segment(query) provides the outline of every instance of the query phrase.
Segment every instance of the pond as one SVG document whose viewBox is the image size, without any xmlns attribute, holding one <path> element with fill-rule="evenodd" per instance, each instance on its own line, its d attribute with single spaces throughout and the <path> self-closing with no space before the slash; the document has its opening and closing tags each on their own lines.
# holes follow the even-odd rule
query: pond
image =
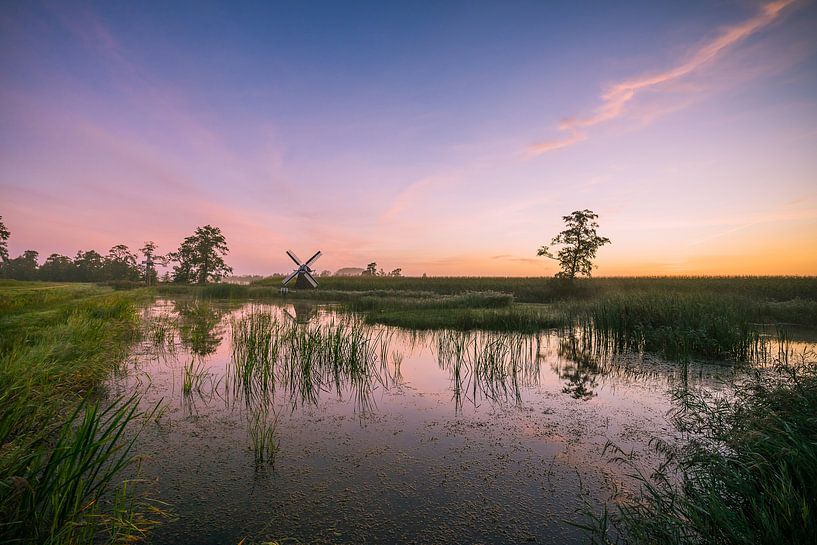
<svg viewBox="0 0 817 545">
<path fill-rule="evenodd" d="M 579 512 L 586 503 L 597 508 L 619 486 L 628 486 L 628 477 L 602 451 L 608 440 L 636 456 L 647 467 L 655 462 L 648 443 L 655 438 L 672 441 L 675 433 L 666 413 L 672 408 L 672 390 L 686 385 L 716 387 L 734 368 L 708 364 L 678 365 L 643 354 L 612 354 L 597 350 L 577 336 L 553 331 L 534 335 L 482 332 L 422 332 L 367 325 L 353 316 L 322 306 L 210 302 L 180 299 L 158 301 L 143 311 L 144 339 L 135 347 L 127 368 L 110 379 L 111 396 L 141 392 L 141 408 L 161 407 L 142 429 L 135 446 L 141 460 L 131 477 L 138 477 L 146 496 L 166 502 L 174 516 L 151 532 L 151 544 L 217 544 L 274 540 L 309 543 L 586 543 L 587 535 L 567 522 L 583 520 Z"/>
</svg>

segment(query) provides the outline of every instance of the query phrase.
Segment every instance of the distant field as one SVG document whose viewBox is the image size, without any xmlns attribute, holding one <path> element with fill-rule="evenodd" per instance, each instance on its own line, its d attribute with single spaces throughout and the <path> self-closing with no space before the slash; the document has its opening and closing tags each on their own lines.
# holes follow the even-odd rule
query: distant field
<svg viewBox="0 0 817 545">
<path fill-rule="evenodd" d="M 768 277 L 621 277 L 578 279 L 572 283 L 548 277 L 371 277 L 319 277 L 319 290 L 356 291 L 380 290 L 421 291 L 450 295 L 470 291 L 493 291 L 513 294 L 516 302 L 545 303 L 565 299 L 590 298 L 615 292 L 625 294 L 630 292 L 657 291 L 679 293 L 707 293 L 730 294 L 773 301 L 785 301 L 798 298 L 817 301 L 817 276 L 801 277 L 788 276 Z M 254 286 L 280 287 L 281 278 L 268 278 L 253 283 Z"/>
</svg>

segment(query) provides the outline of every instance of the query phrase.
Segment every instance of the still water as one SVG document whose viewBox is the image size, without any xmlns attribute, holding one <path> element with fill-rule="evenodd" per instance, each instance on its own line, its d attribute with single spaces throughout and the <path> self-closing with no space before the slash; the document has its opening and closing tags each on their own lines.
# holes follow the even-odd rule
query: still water
<svg viewBox="0 0 817 545">
<path fill-rule="evenodd" d="M 601 453 L 607 441 L 635 454 L 646 468 L 656 462 L 648 446 L 653 437 L 671 441 L 675 433 L 667 415 L 672 408 L 672 389 L 686 385 L 716 388 L 732 367 L 700 364 L 683 368 L 640 354 L 599 355 L 564 333 L 546 332 L 536 335 L 408 331 L 354 322 L 354 333 L 345 334 L 351 319 L 326 307 L 162 300 L 143 310 L 144 340 L 135 348 L 127 368 L 110 379 L 111 396 L 140 392 L 142 409 L 161 408 L 144 426 L 134 446 L 141 459 L 137 474 L 142 492 L 169 505 L 174 517 L 153 530 L 151 544 L 217 544 L 276 540 L 297 543 L 587 543 L 586 535 L 567 521 L 582 521 L 579 511 L 585 501 L 598 507 L 620 485 L 631 485 L 622 470 Z M 274 331 L 266 338 L 285 335 L 301 339 L 263 350 L 276 350 L 268 379 L 245 381 L 247 349 L 235 345 L 257 330 Z M 345 356 L 356 350 L 363 364 L 340 368 L 310 355 L 305 339 L 326 338 L 341 331 Z M 257 450 L 259 436 L 274 441 L 274 448 Z"/>
</svg>

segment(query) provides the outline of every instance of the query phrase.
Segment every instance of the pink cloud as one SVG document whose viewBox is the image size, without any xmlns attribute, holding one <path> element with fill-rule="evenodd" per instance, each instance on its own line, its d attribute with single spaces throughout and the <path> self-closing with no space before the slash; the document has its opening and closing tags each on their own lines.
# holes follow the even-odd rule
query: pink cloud
<svg viewBox="0 0 817 545">
<path fill-rule="evenodd" d="M 794 4 L 794 0 L 778 0 L 764 5 L 757 14 L 743 22 L 723 29 L 718 36 L 694 50 L 686 61 L 662 71 L 619 82 L 610 86 L 602 96 L 601 105 L 590 115 L 565 118 L 559 125 L 559 131 L 567 134 L 563 137 L 534 143 L 528 147 L 528 155 L 538 156 L 542 154 L 571 146 L 588 138 L 587 129 L 620 117 L 624 114 L 625 108 L 640 92 L 650 89 L 663 88 L 698 71 L 713 62 L 726 50 L 775 21 L 785 9 Z"/>
</svg>

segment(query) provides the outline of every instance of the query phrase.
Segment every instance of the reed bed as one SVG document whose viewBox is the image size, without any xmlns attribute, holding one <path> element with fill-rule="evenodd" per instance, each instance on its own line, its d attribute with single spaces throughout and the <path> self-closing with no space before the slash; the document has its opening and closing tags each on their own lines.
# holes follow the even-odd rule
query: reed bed
<svg viewBox="0 0 817 545">
<path fill-rule="evenodd" d="M 640 296 L 614 296 L 594 301 L 565 306 L 562 311 L 565 327 L 581 329 L 583 338 L 594 343 L 599 350 L 614 351 L 628 350 L 658 352 L 670 359 L 685 361 L 694 358 L 734 361 L 765 361 L 769 353 L 769 344 L 778 340 L 763 334 L 764 326 L 751 321 L 751 309 L 742 298 L 730 297 L 712 298 L 704 295 L 692 294 L 681 295 L 654 293 Z M 778 337 L 785 334 L 781 328 Z"/>
<path fill-rule="evenodd" d="M 381 372 L 388 367 L 389 337 L 382 329 L 365 326 L 361 320 L 351 317 L 333 318 L 327 322 L 301 324 L 256 307 L 246 314 L 233 318 L 231 323 L 233 351 L 228 378 L 234 392 L 243 395 L 248 402 L 259 398 L 273 395 L 278 385 L 290 392 L 291 400 L 306 403 L 316 403 L 322 391 L 333 391 L 339 396 L 348 388 L 362 410 L 367 410 L 374 382 L 386 380 Z"/>
<path fill-rule="evenodd" d="M 429 292 L 441 295 L 454 295 L 466 292 L 499 292 L 512 294 L 516 302 L 535 303 L 549 303 L 574 300 L 588 300 L 607 296 L 652 293 L 663 293 L 705 295 L 716 297 L 727 295 L 747 298 L 751 300 L 764 302 L 817 301 L 817 276 L 791 276 L 765 277 L 741 276 L 707 277 L 686 276 L 664 277 L 602 277 L 569 281 L 553 278 L 530 277 L 382 277 L 359 276 L 355 277 L 328 277 L 319 279 L 320 289 L 312 293 L 324 291 L 400 291 Z M 250 288 L 267 286 L 276 289 L 280 286 L 280 279 L 274 277 L 254 282 Z"/>
<path fill-rule="evenodd" d="M 509 333 L 441 331 L 435 335 L 438 361 L 440 367 L 449 371 L 451 377 L 454 396 L 457 407 L 461 407 L 463 397 L 477 403 L 481 396 L 493 401 L 504 400 L 521 401 L 522 387 L 536 384 L 540 376 L 539 357 L 542 340 L 540 335 L 507 334 Z"/>
<path fill-rule="evenodd" d="M 683 436 L 677 444 L 653 443 L 665 461 L 654 471 L 645 471 L 632 456 L 611 445 L 606 448 L 638 481 L 640 488 L 635 495 L 623 496 L 599 513 L 588 506 L 584 513 L 588 521 L 578 524 L 589 531 L 594 543 L 752 545 L 817 542 L 817 361 L 812 354 L 789 364 L 779 363 L 773 369 L 757 370 L 749 379 L 728 387 L 726 395 L 686 389 L 679 391 L 674 421 Z"/>
</svg>

